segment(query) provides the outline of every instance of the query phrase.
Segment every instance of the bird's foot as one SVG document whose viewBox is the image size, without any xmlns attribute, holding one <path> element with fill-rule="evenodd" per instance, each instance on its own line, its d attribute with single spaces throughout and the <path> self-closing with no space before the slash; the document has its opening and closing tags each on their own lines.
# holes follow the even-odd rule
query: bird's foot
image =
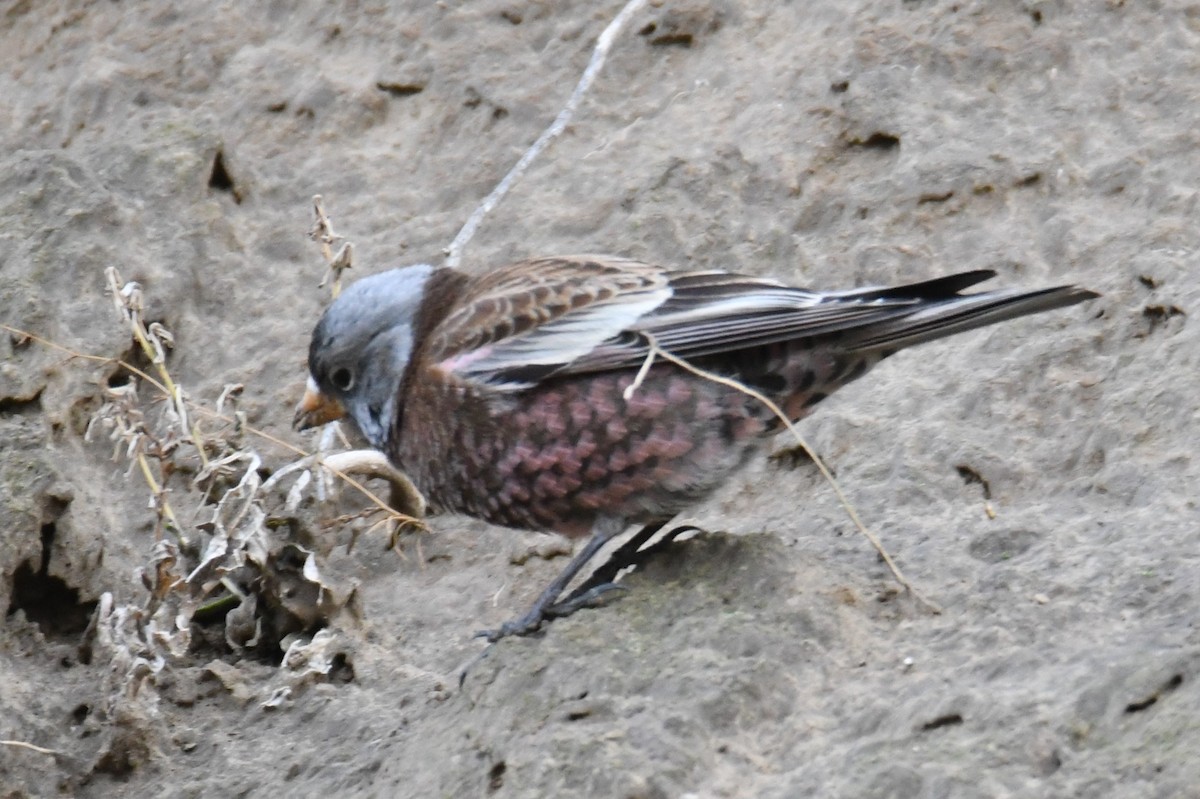
<svg viewBox="0 0 1200 799">
<path fill-rule="evenodd" d="M 563 601 L 549 602 L 539 601 L 524 615 L 508 621 L 495 629 L 478 631 L 474 636 L 484 638 L 491 644 L 508 636 L 524 637 L 537 632 L 545 621 L 566 617 L 584 608 L 597 607 L 607 601 L 611 593 L 628 590 L 612 582 L 589 587 L 586 591 L 574 593 Z"/>
<path fill-rule="evenodd" d="M 543 621 L 548 617 L 545 607 L 540 607 L 538 602 L 530 611 L 523 615 L 505 622 L 498 628 L 479 631 L 475 633 L 474 638 L 484 638 L 490 643 L 494 643 L 505 637 L 514 636 L 521 637 L 531 635 L 539 630 Z"/>
<path fill-rule="evenodd" d="M 626 587 L 609 582 L 595 585 L 585 591 L 572 593 L 569 597 L 546 608 L 544 612 L 544 618 L 562 618 L 570 615 L 580 609 L 598 607 L 609 601 L 611 593 L 629 591 Z"/>
<path fill-rule="evenodd" d="M 610 559 L 573 591 L 562 597 L 567 584 L 582 565 L 608 539 L 594 539 L 538 599 L 526 614 L 503 623 L 499 628 L 479 631 L 474 636 L 492 643 L 509 636 L 526 636 L 536 633 L 546 621 L 568 616 L 581 609 L 601 606 L 616 592 L 623 592 L 629 590 L 615 582 L 620 572 L 626 568 L 639 565 L 648 557 L 672 544 L 679 535 L 700 529 L 690 525 L 673 528 L 651 546 L 645 546 L 665 525 L 665 521 L 647 526 L 614 552 Z"/>
</svg>

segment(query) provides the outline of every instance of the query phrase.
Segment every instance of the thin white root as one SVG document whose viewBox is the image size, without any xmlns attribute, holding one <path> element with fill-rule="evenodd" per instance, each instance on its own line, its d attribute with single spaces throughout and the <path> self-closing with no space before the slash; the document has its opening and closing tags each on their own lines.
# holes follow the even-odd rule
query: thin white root
<svg viewBox="0 0 1200 799">
<path fill-rule="evenodd" d="M 0 740 L 0 745 L 26 749 L 40 753 L 55 756 L 60 754 L 58 751 L 37 746 L 26 742 L 14 740 Z"/>
<path fill-rule="evenodd" d="M 276 471 L 262 486 L 263 491 L 271 491 L 285 476 L 300 471 L 302 476 L 314 471 L 318 471 L 317 486 L 321 484 L 320 469 L 315 467 L 323 467 L 325 473 L 334 475 L 370 497 L 375 497 L 349 475 L 358 475 L 383 478 L 392 486 L 391 506 L 375 498 L 382 510 L 393 511 L 416 520 L 427 512 L 427 502 L 406 474 L 393 468 L 381 451 L 360 449 L 325 455 L 313 454 L 290 463 Z M 298 504 L 290 495 L 288 502 Z"/>
<path fill-rule="evenodd" d="M 322 459 L 322 463 L 331 470 L 342 475 L 351 474 L 383 478 L 389 482 L 393 490 L 392 505 L 396 507 L 397 494 L 403 499 L 402 506 L 395 508 L 409 515 L 419 518 L 427 512 L 427 504 L 424 498 L 408 476 L 393 467 L 382 453 L 375 450 L 353 450 L 326 456 Z"/>
</svg>

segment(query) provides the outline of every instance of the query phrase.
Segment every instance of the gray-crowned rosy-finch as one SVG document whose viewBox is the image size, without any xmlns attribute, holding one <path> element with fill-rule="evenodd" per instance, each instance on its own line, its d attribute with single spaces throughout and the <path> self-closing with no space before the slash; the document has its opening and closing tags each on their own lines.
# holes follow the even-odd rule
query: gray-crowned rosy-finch
<svg viewBox="0 0 1200 799">
<path fill-rule="evenodd" d="M 313 332 L 309 356 L 311 384 L 295 415 L 300 429 L 345 416 L 438 507 L 511 527 L 592 538 L 525 614 L 486 634 L 490 639 L 537 630 L 544 619 L 571 611 L 585 596 L 562 597 L 575 574 L 610 539 L 633 524 L 660 524 L 711 493 L 763 446 L 781 425 L 758 399 L 658 358 L 633 392 L 627 392 L 649 352 L 649 342 L 697 367 L 734 379 L 770 397 L 792 421 L 806 416 L 819 401 L 902 348 L 1025 315 L 1071 305 L 1098 296 L 1075 286 L 959 293 L 995 275 L 991 270 L 972 271 L 905 286 L 822 292 L 790 287 L 774 280 L 715 271 L 674 271 L 630 260 L 599 255 L 530 259 L 477 276 L 424 264 L 396 269 L 353 282 L 329 307 Z"/>
</svg>

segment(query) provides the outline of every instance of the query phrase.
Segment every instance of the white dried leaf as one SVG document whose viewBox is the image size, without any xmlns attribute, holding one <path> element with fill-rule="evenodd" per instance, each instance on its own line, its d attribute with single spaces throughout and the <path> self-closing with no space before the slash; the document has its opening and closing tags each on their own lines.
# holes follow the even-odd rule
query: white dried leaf
<svg viewBox="0 0 1200 799">
<path fill-rule="evenodd" d="M 121 280 L 119 272 L 115 267 L 110 266 L 105 268 L 105 277 L 109 292 L 113 302 L 115 311 L 123 321 L 127 321 L 128 317 L 126 309 L 121 292 Z"/>
<path fill-rule="evenodd" d="M 165 363 L 165 349 L 172 349 L 174 346 L 174 337 L 161 323 L 152 322 L 147 331 L 147 338 L 154 350 L 154 356 L 151 361 L 156 364 L 161 364 Z"/>
<path fill-rule="evenodd" d="M 285 503 L 285 510 L 289 513 L 295 512 L 299 506 L 303 498 L 304 491 L 311 481 L 312 477 L 311 471 L 305 470 L 300 475 L 288 492 Z"/>
<path fill-rule="evenodd" d="M 318 585 L 323 589 L 329 589 L 323 580 L 316 562 L 315 553 L 309 552 L 304 564 L 302 571 L 304 578 Z"/>
<path fill-rule="evenodd" d="M 338 250 L 328 267 L 336 274 L 353 267 L 353 263 L 354 248 L 352 242 L 347 242 Z"/>
<path fill-rule="evenodd" d="M 326 629 L 321 629 L 310 639 L 297 635 L 287 636 L 281 644 L 287 643 L 285 654 L 280 668 L 292 672 L 295 678 L 301 678 L 318 675 L 326 676 L 332 667 L 333 657 L 337 654 L 334 650 L 337 639 L 334 633 Z"/>
<path fill-rule="evenodd" d="M 292 688 L 288 686 L 281 686 L 276 688 L 266 700 L 261 703 L 261 707 L 265 709 L 274 709 L 284 705 L 290 701 L 292 696 Z"/>
<path fill-rule="evenodd" d="M 127 320 L 132 319 L 140 323 L 140 318 L 144 308 L 143 299 L 143 292 L 141 284 L 135 281 L 130 281 L 123 286 L 120 291 L 120 297 L 125 310 Z"/>
<path fill-rule="evenodd" d="M 207 546 L 199 564 L 187 577 L 186 582 L 195 583 L 202 573 L 208 573 L 210 566 L 225 557 L 229 549 L 229 539 L 223 526 L 216 522 L 215 532 Z"/>
<path fill-rule="evenodd" d="M 158 339 L 168 349 L 173 349 L 175 344 L 174 336 L 165 326 L 158 322 L 152 322 L 148 329 L 149 336 L 153 339 Z"/>
<path fill-rule="evenodd" d="M 232 405 L 236 406 L 236 402 L 241 396 L 244 390 L 244 385 L 239 383 L 225 385 L 216 402 L 216 413 L 219 415 L 223 413 L 224 404 L 228 401 Z"/>
</svg>

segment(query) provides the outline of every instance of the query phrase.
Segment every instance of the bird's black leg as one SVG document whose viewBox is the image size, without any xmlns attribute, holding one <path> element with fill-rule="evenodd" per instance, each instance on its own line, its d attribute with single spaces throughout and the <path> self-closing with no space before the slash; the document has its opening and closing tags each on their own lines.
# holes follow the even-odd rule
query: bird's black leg
<svg viewBox="0 0 1200 799">
<path fill-rule="evenodd" d="M 617 587 L 614 582 L 620 571 L 636 562 L 636 556 L 641 547 L 663 528 L 670 519 L 666 518 L 646 525 L 612 553 L 608 560 L 591 574 L 588 579 L 562 600 L 554 605 L 551 611 L 555 616 L 568 615 L 575 610 L 588 604 L 587 597 L 597 592 L 602 593 Z M 579 606 L 567 610 L 573 604 Z"/>
<path fill-rule="evenodd" d="M 485 637 L 490 643 L 511 635 L 523 636 L 536 632 L 545 620 L 566 617 L 581 609 L 599 604 L 603 597 L 613 591 L 626 590 L 614 582 L 622 569 L 639 564 L 648 556 L 669 545 L 681 534 L 700 529 L 690 525 L 673 528 L 651 547 L 642 549 L 671 519 L 665 518 L 646 525 L 623 544 L 579 586 L 564 598 L 559 598 L 571 581 L 586 564 L 616 533 L 611 525 L 597 525 L 596 531 L 586 545 L 538 598 L 528 612 L 522 616 L 504 623 L 499 629 L 478 632 L 475 637 Z"/>
<path fill-rule="evenodd" d="M 480 631 L 475 637 L 485 637 L 490 643 L 511 635 L 524 636 L 536 631 L 547 617 L 547 609 L 554 605 L 559 596 L 584 565 L 615 535 L 623 529 L 610 521 L 603 520 L 596 524 L 592 537 L 580 552 L 575 555 L 564 569 L 541 594 L 527 613 L 515 619 L 509 620 L 496 629 Z"/>
<path fill-rule="evenodd" d="M 621 570 L 641 563 L 650 555 L 659 551 L 672 543 L 680 534 L 701 529 L 691 525 L 685 525 L 671 529 L 655 544 L 643 550 L 643 546 L 667 524 L 669 518 L 646 525 L 614 552 L 606 562 L 592 573 L 589 578 L 566 597 L 546 609 L 546 615 L 555 617 L 566 616 L 581 608 L 593 605 L 604 595 L 613 590 L 624 590 L 622 586 L 617 585 L 614 581 Z"/>
</svg>

